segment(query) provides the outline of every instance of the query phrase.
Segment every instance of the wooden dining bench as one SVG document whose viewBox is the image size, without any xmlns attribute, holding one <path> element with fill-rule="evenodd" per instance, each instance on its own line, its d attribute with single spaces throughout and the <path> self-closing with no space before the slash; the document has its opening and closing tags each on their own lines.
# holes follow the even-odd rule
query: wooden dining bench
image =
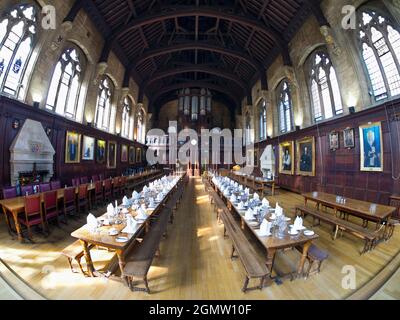
<svg viewBox="0 0 400 320">
<path fill-rule="evenodd" d="M 377 241 L 379 237 L 379 230 L 373 231 L 356 224 L 349 221 L 338 218 L 332 215 L 310 207 L 304 206 L 297 206 L 296 209 L 296 214 L 305 217 L 310 214 L 313 218 L 313 225 L 315 225 L 315 220 L 322 221 L 335 227 L 335 231 L 333 236 L 333 240 L 335 240 L 339 231 L 344 231 L 349 233 L 365 241 L 364 247 L 360 253 L 363 254 L 375 248 Z"/>
<path fill-rule="evenodd" d="M 329 258 L 329 254 L 319 248 L 314 244 L 312 244 L 308 250 L 307 254 L 308 266 L 307 270 L 305 273 L 305 277 L 306 279 L 311 275 L 315 274 L 320 273 L 322 262 Z M 303 246 L 296 246 L 296 248 L 301 254 L 303 251 Z"/>
<path fill-rule="evenodd" d="M 144 236 L 143 241 L 139 244 L 137 243 L 132 249 L 128 249 L 128 252 L 125 257 L 126 264 L 122 272 L 128 284 L 131 291 L 144 291 L 150 294 L 150 291 L 148 283 L 147 275 L 154 258 L 158 254 L 159 256 L 159 245 L 162 237 L 166 230 L 171 210 L 167 208 L 164 208 L 159 217 L 151 227 L 148 233 Z M 133 283 L 138 280 L 144 282 L 145 288 L 141 288 Z"/>
<path fill-rule="evenodd" d="M 83 269 L 82 265 L 81 264 L 81 260 L 84 255 L 84 253 L 82 245 L 79 240 L 78 240 L 73 243 L 62 250 L 61 254 L 67 258 L 70 268 L 73 273 L 77 273 L 73 267 L 72 262 L 72 261 L 76 261 L 82 273 L 82 274 L 86 275 L 87 274 Z M 88 248 L 89 250 L 93 248 L 95 246 L 93 245 L 89 245 Z"/>
<path fill-rule="evenodd" d="M 268 268 L 257 253 L 252 245 L 248 240 L 239 226 L 235 221 L 231 213 L 226 210 L 222 210 L 221 217 L 228 235 L 232 242 L 232 250 L 231 259 L 238 257 L 241 261 L 246 272 L 246 277 L 242 291 L 245 292 L 256 289 L 263 290 L 265 279 L 271 274 Z M 248 288 L 249 282 L 252 279 L 260 279 L 260 283 L 259 286 L 252 288 Z M 234 254 L 237 253 L 237 256 Z"/>
</svg>

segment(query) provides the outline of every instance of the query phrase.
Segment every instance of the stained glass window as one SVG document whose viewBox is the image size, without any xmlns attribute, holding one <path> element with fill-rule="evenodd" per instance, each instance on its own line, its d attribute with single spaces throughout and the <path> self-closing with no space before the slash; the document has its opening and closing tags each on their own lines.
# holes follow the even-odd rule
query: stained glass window
<svg viewBox="0 0 400 320">
<path fill-rule="evenodd" d="M 82 65 L 83 61 L 82 54 L 75 48 L 68 48 L 61 56 L 55 68 L 49 90 L 46 105 L 46 109 L 53 111 L 61 115 L 71 118 L 76 118 L 76 112 L 81 85 L 82 73 Z"/>
<path fill-rule="evenodd" d="M 388 18 L 372 10 L 362 9 L 358 11 L 359 29 L 357 33 L 363 59 L 369 79 L 371 88 L 371 92 L 377 102 L 378 101 L 395 96 L 400 94 L 400 34 L 398 30 Z"/>
<path fill-rule="evenodd" d="M 263 100 L 261 105 L 260 114 L 260 140 L 263 140 L 267 138 L 267 106 L 265 100 Z"/>
<path fill-rule="evenodd" d="M 125 97 L 123 101 L 122 120 L 122 127 L 121 134 L 123 137 L 130 138 L 131 134 L 130 132 L 131 130 L 131 116 L 132 104 L 131 100 L 128 96 L 126 97 Z"/>
<path fill-rule="evenodd" d="M 292 126 L 292 102 L 290 86 L 288 80 L 284 79 L 278 87 L 278 99 L 279 121 L 279 128 L 281 133 L 286 133 L 291 131 L 293 127 Z"/>
<path fill-rule="evenodd" d="M 113 91 L 112 81 L 106 76 L 101 80 L 99 87 L 99 93 L 96 111 L 96 126 L 102 130 L 109 131 L 111 127 L 111 103 Z"/>
<path fill-rule="evenodd" d="M 23 82 L 27 65 L 31 56 L 36 40 L 36 27 L 37 21 L 35 8 L 31 5 L 19 5 L 8 12 L 0 18 L 0 91 L 13 97 L 17 97 Z"/>
<path fill-rule="evenodd" d="M 343 114 L 343 107 L 341 95 L 335 70 L 327 53 L 323 51 L 317 51 L 310 56 L 308 64 L 308 67 L 310 71 L 310 88 L 315 121 L 318 121 L 331 118 L 336 115 Z"/>
</svg>

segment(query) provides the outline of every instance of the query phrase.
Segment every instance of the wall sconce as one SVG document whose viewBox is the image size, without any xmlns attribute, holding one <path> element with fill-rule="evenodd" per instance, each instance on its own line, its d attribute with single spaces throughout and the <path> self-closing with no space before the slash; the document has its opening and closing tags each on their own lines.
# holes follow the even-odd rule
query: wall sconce
<svg viewBox="0 0 400 320">
<path fill-rule="evenodd" d="M 295 131 L 300 131 L 301 129 L 301 127 L 300 126 L 296 126 L 295 129 Z"/>
<path fill-rule="evenodd" d="M 14 119 L 12 123 L 12 128 L 16 130 L 17 129 L 19 129 L 20 125 L 20 120 L 16 119 Z"/>
<path fill-rule="evenodd" d="M 87 126 L 90 127 L 92 127 L 92 122 L 87 122 Z"/>
<path fill-rule="evenodd" d="M 350 106 L 349 109 L 349 113 L 351 114 L 355 114 L 355 107 L 354 106 Z"/>
<path fill-rule="evenodd" d="M 273 138 L 271 136 L 267 136 L 267 140 L 271 140 Z"/>
<path fill-rule="evenodd" d="M 36 101 L 34 101 L 33 106 L 35 108 L 39 109 L 40 107 L 40 102 Z"/>
<path fill-rule="evenodd" d="M 52 128 L 48 128 L 50 127 L 46 128 L 46 132 L 47 136 L 50 136 L 52 132 Z"/>
</svg>

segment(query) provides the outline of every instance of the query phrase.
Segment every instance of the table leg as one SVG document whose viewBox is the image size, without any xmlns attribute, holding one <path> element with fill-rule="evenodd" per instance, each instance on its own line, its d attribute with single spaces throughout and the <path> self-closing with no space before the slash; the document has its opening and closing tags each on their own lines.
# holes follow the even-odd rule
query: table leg
<svg viewBox="0 0 400 320">
<path fill-rule="evenodd" d="M 297 272 L 297 276 L 299 277 L 303 274 L 304 266 L 308 253 L 308 251 L 312 243 L 313 242 L 309 241 L 305 243 L 303 247 L 303 251 L 301 259 L 299 263 L 298 269 Z"/>
<path fill-rule="evenodd" d="M 272 196 L 276 195 L 275 194 L 275 183 L 273 183 L 272 186 Z"/>
<path fill-rule="evenodd" d="M 122 277 L 126 286 L 130 285 L 128 283 L 128 282 L 127 278 L 123 276 L 123 271 L 126 264 L 125 257 L 124 259 L 123 251 L 121 250 L 116 250 L 116 253 L 118 258 L 119 266 L 121 274 L 121 279 Z"/>
<path fill-rule="evenodd" d="M 276 252 L 276 249 L 268 249 L 267 252 L 267 259 L 266 264 L 270 272 L 270 276 L 272 279 L 272 272 L 274 261 L 275 256 Z"/>
<path fill-rule="evenodd" d="M 21 226 L 18 220 L 18 213 L 14 212 L 12 212 L 13 217 L 17 233 L 18 237 L 18 240 L 21 242 L 23 242 L 23 240 Z"/>
<path fill-rule="evenodd" d="M 88 245 L 88 243 L 86 241 L 80 240 L 83 247 L 84 254 L 87 266 L 87 269 L 90 277 L 94 277 L 94 273 L 95 271 L 89 248 Z"/>
<path fill-rule="evenodd" d="M 13 236 L 13 234 L 10 220 L 9 219 L 7 209 L 3 207 L 3 211 L 5 218 L 6 223 L 8 228 L 8 233 L 9 231 L 10 236 Z"/>
</svg>

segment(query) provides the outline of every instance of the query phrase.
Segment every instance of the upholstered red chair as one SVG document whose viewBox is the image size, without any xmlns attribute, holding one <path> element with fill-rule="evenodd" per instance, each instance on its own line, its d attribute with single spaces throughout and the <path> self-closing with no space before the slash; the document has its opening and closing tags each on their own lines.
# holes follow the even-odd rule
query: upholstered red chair
<svg viewBox="0 0 400 320">
<path fill-rule="evenodd" d="M 25 216 L 18 219 L 20 224 L 25 226 L 28 231 L 28 236 L 31 241 L 33 241 L 31 227 L 39 225 L 42 225 L 42 230 L 45 231 L 46 229 L 45 225 L 45 221 L 43 217 L 41 202 L 41 194 L 34 195 L 25 197 Z"/>
<path fill-rule="evenodd" d="M 102 181 L 96 181 L 95 184 L 95 203 L 97 207 L 99 204 L 100 203 L 104 203 L 103 185 Z"/>
<path fill-rule="evenodd" d="M 26 186 L 22 186 L 21 189 L 21 194 L 22 196 L 26 196 L 33 195 L 33 187 L 32 185 L 28 185 Z"/>
<path fill-rule="evenodd" d="M 99 181 L 99 176 L 97 175 L 93 175 L 92 178 L 93 183 L 95 183 Z"/>
<path fill-rule="evenodd" d="M 80 179 L 78 178 L 73 178 L 72 181 L 72 186 L 77 187 L 80 185 Z"/>
<path fill-rule="evenodd" d="M 80 185 L 78 190 L 78 212 L 80 213 L 82 208 L 84 208 L 83 213 L 86 214 L 89 209 L 88 189 L 88 186 L 85 184 L 81 185 Z"/>
<path fill-rule="evenodd" d="M 122 176 L 120 179 L 120 184 L 121 194 L 126 195 L 128 191 L 128 183 L 127 178 L 126 176 Z"/>
<path fill-rule="evenodd" d="M 51 220 L 55 220 L 58 227 L 59 223 L 58 219 L 59 215 L 58 204 L 58 200 L 57 191 L 53 190 L 55 191 L 51 191 L 44 193 L 43 197 L 44 199 L 44 218 L 46 222 L 47 228 L 49 230 L 48 226 L 48 222 Z"/>
<path fill-rule="evenodd" d="M 80 179 L 80 183 L 83 184 L 87 184 L 88 182 L 88 177 L 81 177 Z"/>
<path fill-rule="evenodd" d="M 112 199 L 112 183 L 111 179 L 108 179 L 104 180 L 104 200 L 107 201 L 111 201 Z"/>
<path fill-rule="evenodd" d="M 50 183 L 44 183 L 40 184 L 40 192 L 44 193 L 45 192 L 51 191 L 51 187 Z"/>
<path fill-rule="evenodd" d="M 70 187 L 72 188 L 65 188 L 64 191 L 64 214 L 65 216 L 69 215 L 73 216 L 77 216 L 78 214 L 76 206 L 76 188 L 74 187 Z"/>
<path fill-rule="evenodd" d="M 51 185 L 51 190 L 56 190 L 61 189 L 61 182 L 59 181 L 54 181 L 50 183 Z"/>
<path fill-rule="evenodd" d="M 10 187 L 8 188 L 4 188 L 2 191 L 3 195 L 3 199 L 8 199 L 17 197 L 17 192 L 15 187 Z"/>
</svg>

